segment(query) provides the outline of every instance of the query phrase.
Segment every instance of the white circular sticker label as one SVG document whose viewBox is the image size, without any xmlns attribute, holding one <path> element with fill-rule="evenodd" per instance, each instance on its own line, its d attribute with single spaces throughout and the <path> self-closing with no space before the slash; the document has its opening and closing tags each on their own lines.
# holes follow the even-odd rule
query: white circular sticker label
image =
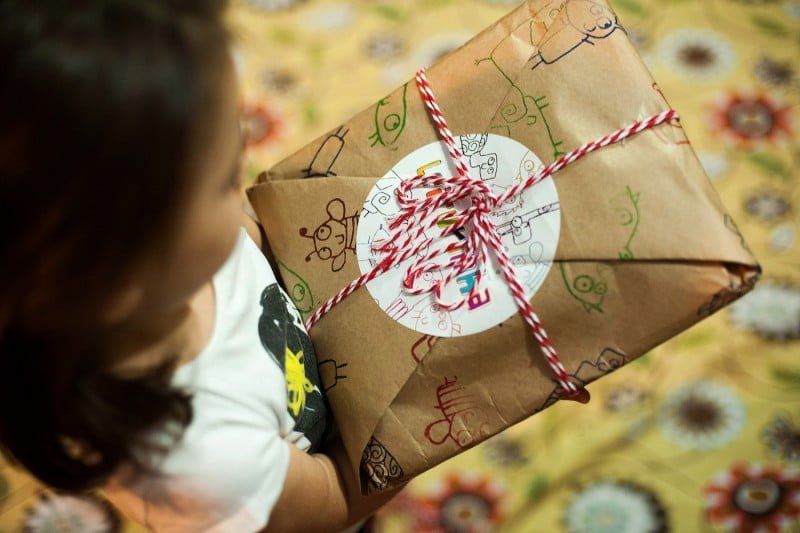
<svg viewBox="0 0 800 533">
<path fill-rule="evenodd" d="M 429 253 L 430 246 L 420 251 L 420 257 L 411 257 L 367 284 L 367 288 L 381 309 L 400 324 L 422 333 L 442 337 L 464 336 L 484 331 L 502 322 L 518 311 L 512 295 L 500 269 L 499 263 L 490 250 L 489 264 L 463 273 L 444 288 L 443 301 L 451 303 L 468 297 L 467 303 L 449 312 L 437 305 L 433 292 L 415 296 L 404 290 L 402 284 L 406 272 L 413 262 Z M 560 233 L 560 204 L 552 178 L 547 178 L 495 209 L 490 216 L 515 267 L 528 299 L 539 289 L 552 265 Z M 384 253 L 374 251 L 373 245 L 391 237 L 388 229 L 391 218 L 400 211 L 395 192 L 401 181 L 417 175 L 453 176 L 457 173 L 443 142 L 434 142 L 416 150 L 405 157 L 377 182 L 366 198 L 358 223 L 356 252 L 361 273 L 369 272 L 382 258 Z M 510 138 L 494 134 L 468 134 L 457 137 L 473 177 L 479 177 L 490 185 L 496 196 L 543 168 L 541 160 L 522 144 Z M 432 268 L 416 281 L 416 287 L 431 287 L 446 276 L 440 268 L 462 251 L 457 243 L 465 239 L 462 231 L 431 241 L 433 247 L 456 243 L 450 254 L 434 258 Z M 419 199 L 442 192 L 434 188 L 416 188 L 411 195 Z M 427 231 L 429 237 L 435 237 L 449 222 L 445 219 L 440 226 Z M 463 204 L 442 208 L 441 212 L 465 209 L 470 204 L 465 200 Z M 417 229 L 415 220 L 409 218 L 404 227 Z M 470 298 L 470 293 L 477 283 L 478 291 Z"/>
</svg>

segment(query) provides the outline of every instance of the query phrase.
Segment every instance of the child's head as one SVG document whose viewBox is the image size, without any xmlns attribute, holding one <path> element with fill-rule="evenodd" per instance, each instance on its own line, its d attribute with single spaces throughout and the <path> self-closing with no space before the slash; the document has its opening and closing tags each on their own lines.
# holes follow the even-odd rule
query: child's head
<svg viewBox="0 0 800 533">
<path fill-rule="evenodd" d="M 0 0 L 0 203 L 0 444 L 43 481 L 65 489 L 95 485 L 144 443 L 144 430 L 170 418 L 185 423 L 191 415 L 186 396 L 168 387 L 168 366 L 124 379 L 110 371 L 115 333 L 178 309 L 220 267 L 236 242 L 241 212 L 237 165 L 240 147 L 237 91 L 222 19 L 224 0 Z M 91 453 L 75 451 L 68 442 L 88 444 Z"/>
</svg>

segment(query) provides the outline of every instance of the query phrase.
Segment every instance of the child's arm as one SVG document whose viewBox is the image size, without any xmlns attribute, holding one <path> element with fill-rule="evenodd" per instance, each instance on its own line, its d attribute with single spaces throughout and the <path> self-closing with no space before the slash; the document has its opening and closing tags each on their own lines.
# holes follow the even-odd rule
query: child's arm
<svg viewBox="0 0 800 533">
<path fill-rule="evenodd" d="M 361 496 L 358 480 L 354 479 L 350 465 L 341 443 L 337 440 L 324 454 L 309 455 L 290 445 L 291 452 L 289 466 L 283 489 L 272 511 L 268 525 L 263 533 L 278 532 L 328 532 L 339 531 L 370 515 L 391 499 L 400 489 L 392 490 L 369 496 Z"/>
<path fill-rule="evenodd" d="M 392 490 L 366 497 L 361 495 L 358 480 L 353 479 L 352 470 L 341 443 L 338 439 L 322 454 L 306 454 L 290 444 L 290 461 L 282 492 L 272 511 L 268 525 L 264 532 L 327 532 L 338 531 L 350 526 L 373 513 L 392 498 L 399 490 Z M 262 228 L 248 199 L 245 196 L 243 225 L 252 239 L 265 254 L 275 270 L 275 263 L 265 242 Z"/>
</svg>

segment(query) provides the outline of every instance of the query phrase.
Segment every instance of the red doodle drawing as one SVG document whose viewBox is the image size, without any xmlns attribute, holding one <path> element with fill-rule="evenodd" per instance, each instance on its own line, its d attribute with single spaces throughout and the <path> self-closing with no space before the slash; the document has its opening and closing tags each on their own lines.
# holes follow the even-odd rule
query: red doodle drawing
<svg viewBox="0 0 800 533">
<path fill-rule="evenodd" d="M 683 129 L 680 123 L 680 119 L 676 117 L 668 121 L 667 124 L 672 127 L 680 130 L 683 137 L 683 139 L 677 141 L 674 145 L 688 145 L 690 144 L 683 131 Z M 656 82 L 653 82 L 651 87 L 661 95 L 662 98 L 667 104 L 667 100 L 664 94 Z M 654 133 L 667 144 L 670 144 L 670 141 L 660 134 L 658 129 L 654 129 Z"/>
<path fill-rule="evenodd" d="M 437 403 L 435 407 L 441 414 L 440 418 L 426 426 L 424 433 L 427 440 L 435 445 L 441 445 L 449 439 L 459 447 L 464 448 L 489 436 L 488 422 L 485 412 L 481 409 L 480 404 L 476 396 L 466 391 L 465 387 L 458 385 L 458 377 L 454 376 L 451 381 L 445 376 L 443 384 L 438 386 L 436 390 Z"/>
<path fill-rule="evenodd" d="M 431 335 L 424 335 L 415 342 L 411 349 L 411 355 L 417 364 L 421 363 L 422 359 L 425 355 L 433 346 L 435 337 Z"/>
<path fill-rule="evenodd" d="M 401 319 L 410 312 L 410 308 L 404 299 L 400 297 L 398 297 L 390 303 L 384 310 L 391 318 L 397 321 Z"/>
</svg>

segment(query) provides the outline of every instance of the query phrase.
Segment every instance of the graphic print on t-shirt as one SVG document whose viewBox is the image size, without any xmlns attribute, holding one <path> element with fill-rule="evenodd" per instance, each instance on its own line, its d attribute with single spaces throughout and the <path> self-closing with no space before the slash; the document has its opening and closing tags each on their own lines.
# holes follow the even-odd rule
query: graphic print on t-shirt
<svg viewBox="0 0 800 533">
<path fill-rule="evenodd" d="M 265 288 L 261 296 L 262 311 L 258 326 L 259 336 L 263 346 L 285 374 L 288 410 L 295 422 L 295 430 L 305 435 L 312 445 L 310 451 L 315 451 L 322 442 L 327 424 L 327 410 L 323 390 L 321 386 L 315 353 L 309 337 L 304 328 L 300 317 L 291 302 L 277 284 L 273 283 Z"/>
</svg>

